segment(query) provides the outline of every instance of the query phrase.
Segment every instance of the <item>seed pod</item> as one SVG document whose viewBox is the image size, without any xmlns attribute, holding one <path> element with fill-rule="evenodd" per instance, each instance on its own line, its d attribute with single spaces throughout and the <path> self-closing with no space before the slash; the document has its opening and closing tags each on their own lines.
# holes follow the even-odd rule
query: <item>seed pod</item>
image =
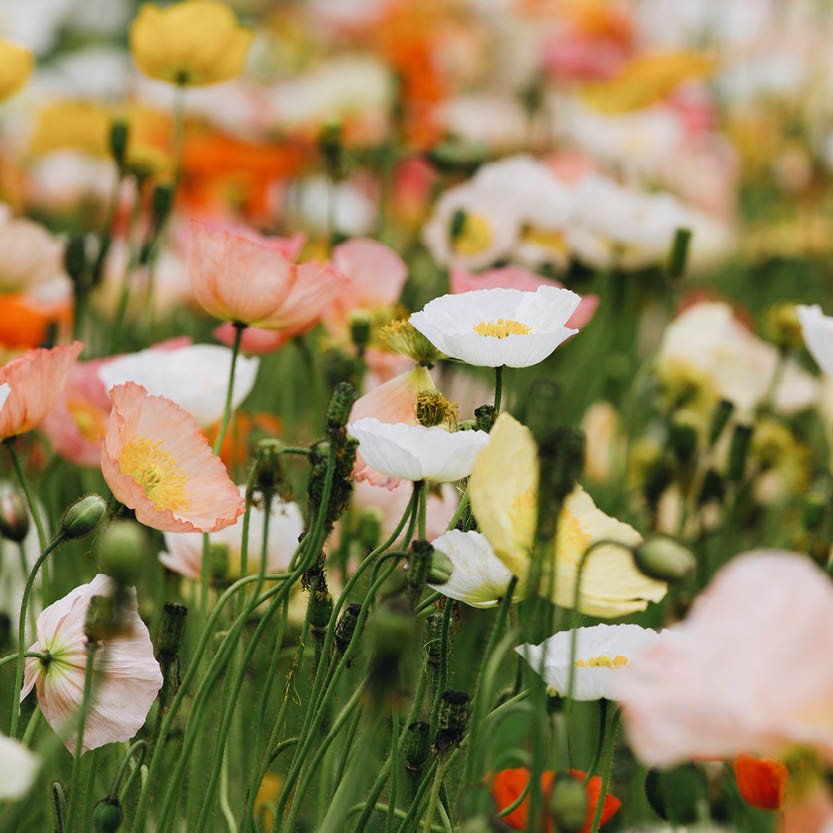
<svg viewBox="0 0 833 833">
<path fill-rule="evenodd" d="M 403 753 L 409 770 L 420 770 L 427 758 L 430 746 L 430 725 L 423 721 L 416 721 L 409 724 L 403 746 Z"/>
<path fill-rule="evenodd" d="M 341 429 L 346 425 L 353 405 L 357 397 L 356 391 L 353 385 L 348 382 L 339 382 L 335 387 L 329 401 L 326 415 L 327 421 L 328 433 Z"/>
<path fill-rule="evenodd" d="M 361 609 L 359 604 L 353 603 L 348 605 L 342 612 L 335 629 L 334 636 L 334 640 L 339 651 L 343 653 L 346 651 L 354 635 Z"/>
<path fill-rule="evenodd" d="M 469 714 L 469 696 L 464 692 L 456 690 L 448 689 L 441 696 L 438 715 L 438 728 L 435 747 L 439 752 L 460 745 L 465 735 L 467 729 Z"/>
<path fill-rule="evenodd" d="M 123 816 L 121 807 L 116 797 L 108 797 L 98 802 L 94 807 L 92 817 L 94 830 L 98 833 L 116 833 L 122 822 Z"/>
</svg>

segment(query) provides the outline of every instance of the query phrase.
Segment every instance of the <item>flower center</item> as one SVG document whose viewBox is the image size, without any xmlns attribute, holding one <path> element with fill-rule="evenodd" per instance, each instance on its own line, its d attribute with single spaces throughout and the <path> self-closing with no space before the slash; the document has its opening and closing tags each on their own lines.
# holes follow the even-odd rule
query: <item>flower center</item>
<svg viewBox="0 0 833 833">
<path fill-rule="evenodd" d="M 472 329 L 480 335 L 502 339 L 512 335 L 526 335 L 532 332 L 531 328 L 517 321 L 513 320 L 497 319 L 499 320 L 487 322 L 484 321 L 474 325 Z"/>
<path fill-rule="evenodd" d="M 100 436 L 106 433 L 106 421 L 99 410 L 80 400 L 68 400 L 66 404 L 67 409 L 75 422 L 84 439 L 93 443 L 98 442 Z"/>
<path fill-rule="evenodd" d="M 558 256 L 566 256 L 569 250 L 564 235 L 556 231 L 547 231 L 533 228 L 529 228 L 522 233 L 522 242 L 544 248 Z"/>
<path fill-rule="evenodd" d="M 493 243 L 493 236 L 488 221 L 480 215 L 472 214 L 465 214 L 462 224 L 453 236 L 453 247 L 456 252 L 463 255 L 475 255 L 487 249 Z"/>
<path fill-rule="evenodd" d="M 600 656 L 590 657 L 585 660 L 581 659 L 575 661 L 575 665 L 582 668 L 589 667 L 605 667 L 617 669 L 629 665 L 629 659 L 625 656 L 619 655 L 612 657 L 608 655 L 598 655 Z"/>
<path fill-rule="evenodd" d="M 185 488 L 188 478 L 186 473 L 178 467 L 170 452 L 163 450 L 161 441 L 153 441 L 145 437 L 133 439 L 124 445 L 119 456 L 119 468 L 121 472 L 133 478 L 158 510 L 173 510 L 186 509 L 190 506 L 191 500 Z"/>
</svg>

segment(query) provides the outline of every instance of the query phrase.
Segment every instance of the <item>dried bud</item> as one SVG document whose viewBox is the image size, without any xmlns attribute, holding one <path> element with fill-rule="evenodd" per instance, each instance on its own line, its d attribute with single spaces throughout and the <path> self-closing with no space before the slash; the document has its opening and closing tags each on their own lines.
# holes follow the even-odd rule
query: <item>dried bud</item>
<svg viewBox="0 0 833 833">
<path fill-rule="evenodd" d="M 11 491 L 0 494 L 0 533 L 2 537 L 17 543 L 23 542 L 28 534 L 30 526 L 30 518 L 27 504 L 24 495 L 16 491 Z"/>
<path fill-rule="evenodd" d="M 739 424 L 734 427 L 729 452 L 728 475 L 729 480 L 736 483 L 740 483 L 745 478 L 746 462 L 753 430 L 751 425 Z"/>
<path fill-rule="evenodd" d="M 497 413 L 493 405 L 484 404 L 475 409 L 474 414 L 476 421 L 477 429 L 489 433 L 494 425 L 497 418 Z"/>
<path fill-rule="evenodd" d="M 442 585 L 447 583 L 450 579 L 454 571 L 453 564 L 446 554 L 437 549 L 433 549 L 430 568 L 427 580 L 428 583 L 434 585 Z"/>
<path fill-rule="evenodd" d="M 447 399 L 438 390 L 426 390 L 418 393 L 416 403 L 416 418 L 419 424 L 427 427 L 442 426 L 455 429 L 459 418 L 459 409 L 456 403 L 451 402 Z"/>
<path fill-rule="evenodd" d="M 714 411 L 709 431 L 709 445 L 713 445 L 719 438 L 726 426 L 734 410 L 734 404 L 730 401 L 722 398 L 717 405 Z"/>
<path fill-rule="evenodd" d="M 429 366 L 444 355 L 420 332 L 406 319 L 400 319 L 390 323 L 381 329 L 379 337 L 383 344 L 390 350 L 407 356 L 420 364 Z"/>
<path fill-rule="evenodd" d="M 349 324 L 352 342 L 356 347 L 361 355 L 370 343 L 372 331 L 372 315 L 368 311 L 359 309 L 351 312 L 349 318 Z"/>
<path fill-rule="evenodd" d="M 309 618 L 311 631 L 320 633 L 327 630 L 333 610 L 333 598 L 325 587 L 322 589 L 316 589 L 311 591 L 309 600 L 310 610 Z"/>
<path fill-rule="evenodd" d="M 689 246 L 692 235 L 692 231 L 688 228 L 678 227 L 675 232 L 667 263 L 666 272 L 668 276 L 673 279 L 677 279 L 683 276 L 685 272 L 688 256 Z"/>
<path fill-rule="evenodd" d="M 328 433 L 336 432 L 347 424 L 352 407 L 357 397 L 356 389 L 348 382 L 339 382 L 335 387 L 329 401 L 327 411 L 327 425 Z"/>
<path fill-rule="evenodd" d="M 409 724 L 403 746 L 403 753 L 409 770 L 420 770 L 428 756 L 430 744 L 430 725 L 423 721 L 417 721 Z"/>
<path fill-rule="evenodd" d="M 87 536 L 97 528 L 107 511 L 107 504 L 101 496 L 92 494 L 79 499 L 66 510 L 61 522 L 61 531 L 66 538 L 75 539 Z"/>
<path fill-rule="evenodd" d="M 651 578 L 671 583 L 681 583 L 688 579 L 696 567 L 696 558 L 690 550 L 675 540 L 666 536 L 658 535 L 652 537 L 635 547 L 633 551 L 635 563 L 640 571 Z"/>
<path fill-rule="evenodd" d="M 102 571 L 109 575 L 121 584 L 134 585 L 138 580 L 145 559 L 146 541 L 143 529 L 135 523 L 125 520 L 114 520 L 102 533 L 97 542 L 99 561 Z"/>
<path fill-rule="evenodd" d="M 361 608 L 360 604 L 352 603 L 345 607 L 336 625 L 334 635 L 334 640 L 338 650 L 342 653 L 346 652 L 355 632 Z"/>
<path fill-rule="evenodd" d="M 157 652 L 159 660 L 165 662 L 173 661 L 178 655 L 184 638 L 186 620 L 188 611 L 187 607 L 181 604 L 168 602 L 164 606 L 158 632 L 158 648 Z"/>
<path fill-rule="evenodd" d="M 446 750 L 461 743 L 465 735 L 468 723 L 469 713 L 469 696 L 465 692 L 448 689 L 441 696 L 438 715 L 438 728 L 435 747 L 438 751 Z"/>
<path fill-rule="evenodd" d="M 108 796 L 108 797 L 98 802 L 94 807 L 92 816 L 93 826 L 95 833 L 116 833 L 122 823 L 123 815 L 121 806 L 115 797 Z"/>
<path fill-rule="evenodd" d="M 264 438 L 257 443 L 255 484 L 262 491 L 268 491 L 277 490 L 279 494 L 283 494 L 287 488 L 281 459 L 283 444 L 279 440 L 272 438 Z"/>
<path fill-rule="evenodd" d="M 559 774 L 555 779 L 549 797 L 550 810 L 557 830 L 566 833 L 579 833 L 584 826 L 587 813 L 587 796 L 583 783 L 567 774 Z"/>
<path fill-rule="evenodd" d="M 129 135 L 129 126 L 127 122 L 122 119 L 116 118 L 111 123 L 109 137 L 109 147 L 111 155 L 120 169 L 124 166 Z"/>
<path fill-rule="evenodd" d="M 86 245 L 84 235 L 73 235 L 68 241 L 64 253 L 64 263 L 66 272 L 76 286 L 80 285 L 86 268 Z"/>
</svg>

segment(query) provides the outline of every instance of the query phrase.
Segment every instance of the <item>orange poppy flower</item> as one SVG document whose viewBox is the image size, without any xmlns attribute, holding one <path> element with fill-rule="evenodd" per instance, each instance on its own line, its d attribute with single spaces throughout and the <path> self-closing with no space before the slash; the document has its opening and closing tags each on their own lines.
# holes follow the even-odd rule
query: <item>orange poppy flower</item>
<svg viewBox="0 0 833 833">
<path fill-rule="evenodd" d="M 498 812 L 514 803 L 526 787 L 529 780 L 529 770 L 524 767 L 501 770 L 493 776 L 487 774 Z M 593 776 L 587 784 L 585 789 L 587 798 L 587 815 L 581 833 L 589 833 L 600 796 L 602 779 L 598 776 Z M 503 818 L 504 823 L 514 830 L 527 830 L 529 807 L 528 796 L 517 808 Z M 621 808 L 621 800 L 608 793 L 605 797 L 600 819 L 600 828 Z M 554 780 L 553 770 L 545 770 L 541 775 L 541 788 L 544 795 L 548 795 Z M 583 781 L 587 773 L 574 769 L 569 772 L 574 779 Z M 552 819 L 547 819 L 547 833 L 554 833 L 554 825 Z"/>
<path fill-rule="evenodd" d="M 756 808 L 766 810 L 780 810 L 784 804 L 789 775 L 787 767 L 781 762 L 745 755 L 734 759 L 733 766 L 738 790 L 746 802 Z"/>
<path fill-rule="evenodd" d="M 59 332 L 69 329 L 72 316 L 72 302 L 70 298 L 55 302 L 42 301 L 24 293 L 0 293 L 0 344 L 12 348 L 34 348 L 46 341 L 51 323 L 57 325 Z"/>
</svg>

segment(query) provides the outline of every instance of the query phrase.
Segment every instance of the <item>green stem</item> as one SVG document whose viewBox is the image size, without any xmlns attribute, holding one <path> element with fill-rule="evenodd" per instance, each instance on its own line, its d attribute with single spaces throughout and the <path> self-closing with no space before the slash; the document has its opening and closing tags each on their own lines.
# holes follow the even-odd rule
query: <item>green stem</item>
<svg viewBox="0 0 833 833">
<path fill-rule="evenodd" d="M 385 828 L 385 833 L 393 833 L 393 822 L 396 803 L 398 784 L 398 773 L 400 765 L 399 756 L 399 713 L 397 708 L 394 708 L 392 714 L 391 761 L 392 759 L 389 798 L 389 807 L 386 819 Z"/>
<path fill-rule="evenodd" d="M 583 784 L 586 786 L 595 773 L 599 761 L 601 756 L 606 734 L 606 725 L 608 706 L 609 701 L 605 698 L 601 698 L 599 706 L 599 726 L 597 743 L 592 760 L 588 766 Z"/>
<path fill-rule="evenodd" d="M 450 619 L 454 604 L 453 600 L 447 598 L 443 614 L 441 638 L 439 672 L 431 712 L 429 737 L 434 740 L 437 729 L 440 702 L 447 685 Z"/>
<path fill-rule="evenodd" d="M 48 662 L 51 658 L 48 653 L 32 652 L 25 652 L 23 656 L 27 658 L 37 658 L 43 661 Z M 18 659 L 19 654 L 15 653 L 6 656 L 0 659 L 0 667 Z"/>
<path fill-rule="evenodd" d="M 501 405 L 503 384 L 503 374 L 504 366 L 497 366 L 495 369 L 495 381 L 494 404 L 495 413 L 499 413 Z"/>
<path fill-rule="evenodd" d="M 457 508 L 448 525 L 446 530 L 451 530 L 456 527 L 466 509 L 469 503 L 469 488 L 468 484 L 461 498 Z"/>
<path fill-rule="evenodd" d="M 601 786 L 599 795 L 592 822 L 591 833 L 598 833 L 601 816 L 608 788 L 612 767 L 616 735 L 621 712 L 618 708 L 612 718 L 609 725 L 605 741 L 606 753 Z"/>
<path fill-rule="evenodd" d="M 15 437 L 11 437 L 4 441 L 7 448 L 14 468 L 22 489 L 37 530 L 40 550 L 43 551 L 46 547 L 46 533 L 43 525 L 38 507 L 32 496 L 27 483 L 19 457 L 14 446 Z"/>
<path fill-rule="evenodd" d="M 417 536 L 420 540 L 425 539 L 426 534 L 427 504 L 427 484 L 424 480 L 414 484 L 414 488 L 418 490 L 418 513 Z"/>
<path fill-rule="evenodd" d="M 141 768 L 147 753 L 147 742 L 144 740 L 140 740 L 133 743 L 129 748 L 118 770 L 108 795 L 112 798 L 117 798 L 121 802 L 126 796 L 126 791 L 120 792 L 121 783 L 125 773 L 134 753 L 139 750 L 139 759 L 135 766 L 137 768 Z"/>
<path fill-rule="evenodd" d="M 110 348 L 108 352 L 112 354 L 119 351 L 130 294 L 130 278 L 138 259 L 137 225 L 141 213 L 144 182 L 144 177 L 136 176 L 136 192 L 127 230 L 127 235 L 128 254 L 124 272 L 122 276 L 120 293 L 115 318 L 111 330 Z"/>
<path fill-rule="evenodd" d="M 439 795 L 439 791 L 447 766 L 447 759 L 443 757 L 439 761 L 433 781 L 423 826 L 423 833 L 431 833 L 431 828 L 436 807 Z"/>
</svg>

